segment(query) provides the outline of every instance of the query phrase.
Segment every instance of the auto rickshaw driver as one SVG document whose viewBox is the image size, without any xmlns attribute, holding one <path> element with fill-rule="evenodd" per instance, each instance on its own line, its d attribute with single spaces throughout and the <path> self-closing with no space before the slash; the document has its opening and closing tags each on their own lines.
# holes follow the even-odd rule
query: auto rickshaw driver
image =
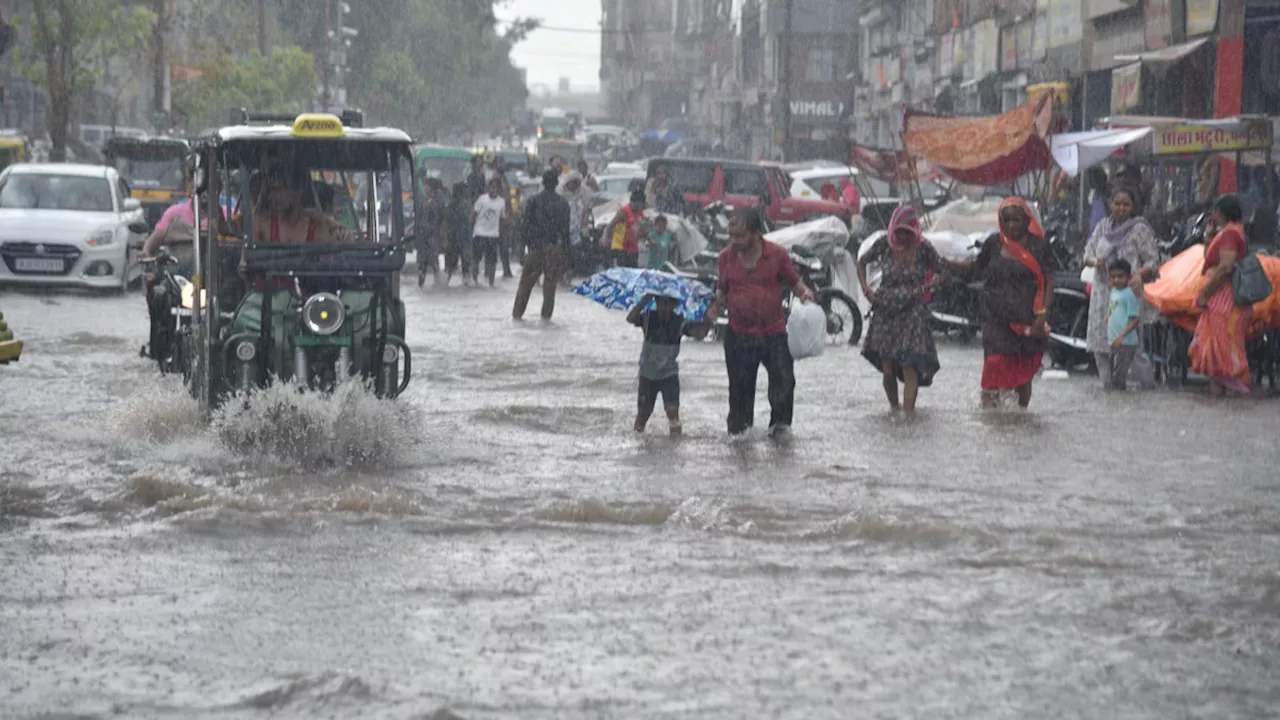
<svg viewBox="0 0 1280 720">
<path fill-rule="evenodd" d="M 288 181 L 280 171 L 268 172 L 262 202 L 254 207 L 255 218 L 261 218 L 253 227 L 253 242 L 279 244 L 329 243 L 346 243 L 354 241 L 354 235 L 350 229 L 338 222 L 336 218 L 320 209 L 305 207 L 303 189 Z"/>
</svg>

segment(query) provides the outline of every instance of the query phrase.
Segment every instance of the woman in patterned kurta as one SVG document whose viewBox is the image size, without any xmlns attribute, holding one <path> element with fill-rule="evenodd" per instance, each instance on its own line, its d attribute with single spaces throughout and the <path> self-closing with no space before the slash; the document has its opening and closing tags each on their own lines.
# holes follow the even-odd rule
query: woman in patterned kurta
<svg viewBox="0 0 1280 720">
<path fill-rule="evenodd" d="M 1104 388 L 1110 386 L 1110 344 L 1107 331 L 1107 317 L 1110 301 L 1111 288 L 1107 281 L 1108 269 L 1118 259 L 1126 260 L 1133 269 L 1132 281 L 1134 293 L 1141 299 L 1143 283 L 1154 279 L 1158 275 L 1160 262 L 1155 234 L 1150 225 L 1136 213 L 1134 191 L 1123 186 L 1112 193 L 1111 214 L 1100 221 L 1089 239 L 1084 252 L 1085 265 L 1096 269 L 1096 280 L 1092 285 L 1089 310 L 1087 342 L 1089 352 L 1094 354 Z M 1154 313 L 1145 305 L 1142 320 L 1145 324 L 1154 318 Z"/>
<path fill-rule="evenodd" d="M 903 205 L 896 210 L 891 220 L 887 239 L 859 260 L 857 271 L 864 294 L 872 303 L 873 313 L 863 347 L 863 356 L 882 373 L 885 392 L 891 407 L 897 409 L 899 400 L 898 383 L 903 382 L 903 408 L 909 412 L 914 411 L 919 387 L 931 385 L 933 377 L 939 368 L 935 344 L 931 333 L 927 303 L 941 266 L 939 256 L 929 243 L 923 241 L 919 222 L 912 207 Z M 881 270 L 880 287 L 873 291 L 867 284 L 866 267 L 869 262 L 876 262 Z"/>
</svg>

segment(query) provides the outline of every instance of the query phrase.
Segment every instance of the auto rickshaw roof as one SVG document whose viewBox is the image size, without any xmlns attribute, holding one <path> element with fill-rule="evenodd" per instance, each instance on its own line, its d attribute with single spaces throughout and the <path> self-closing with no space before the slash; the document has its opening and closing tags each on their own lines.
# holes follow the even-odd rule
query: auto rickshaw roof
<svg viewBox="0 0 1280 720">
<path fill-rule="evenodd" d="M 366 143 L 401 143 L 408 145 L 413 141 L 408 134 L 400 130 L 386 127 L 367 128 L 359 126 L 358 115 L 354 115 L 346 125 L 337 115 L 325 113 L 311 113 L 296 115 L 289 124 L 285 124 L 284 116 L 269 115 L 267 122 L 260 124 L 250 124 L 256 117 L 245 113 L 245 123 L 221 128 L 215 135 L 218 142 L 257 141 L 310 141 Z"/>
<path fill-rule="evenodd" d="M 457 158 L 470 159 L 476 154 L 474 151 L 459 147 L 453 147 L 434 144 L 422 144 L 414 147 L 414 156 L 420 159 L 430 157 Z"/>
</svg>

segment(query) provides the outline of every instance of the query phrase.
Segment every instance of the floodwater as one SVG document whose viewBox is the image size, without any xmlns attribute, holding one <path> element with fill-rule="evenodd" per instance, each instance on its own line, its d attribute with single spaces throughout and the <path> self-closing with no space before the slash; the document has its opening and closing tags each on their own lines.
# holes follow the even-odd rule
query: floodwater
<svg viewBox="0 0 1280 720">
<path fill-rule="evenodd" d="M 511 281 L 496 290 L 406 291 L 416 374 L 410 393 L 390 407 L 356 392 L 331 400 L 305 398 L 288 414 L 261 408 L 201 426 L 181 392 L 136 355 L 147 325 L 140 298 L 0 293 L 0 308 L 28 347 L 21 363 L 0 368 L 0 717 L 9 718 L 1084 718 L 1261 718 L 1280 714 L 1280 403 L 1252 400 L 1213 401 L 1194 392 L 1104 395 L 1086 378 L 1040 381 L 1031 412 L 976 410 L 980 349 L 944 343 L 941 371 L 914 421 L 888 414 L 877 377 L 854 350 L 839 349 L 797 365 L 799 406 L 792 440 L 728 442 L 723 430 L 727 391 L 719 345 L 689 342 L 682 359 L 686 438 L 673 443 L 656 417 L 644 438 L 631 433 L 639 339 L 620 314 L 562 294 L 554 323 L 510 321 Z"/>
</svg>

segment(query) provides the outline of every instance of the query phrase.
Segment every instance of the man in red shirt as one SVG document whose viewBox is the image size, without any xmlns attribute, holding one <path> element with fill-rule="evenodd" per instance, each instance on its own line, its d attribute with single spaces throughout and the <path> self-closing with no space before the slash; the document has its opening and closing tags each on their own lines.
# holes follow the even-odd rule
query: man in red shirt
<svg viewBox="0 0 1280 720">
<path fill-rule="evenodd" d="M 762 219 L 757 209 L 741 209 L 732 216 L 728 227 L 731 243 L 719 254 L 719 276 L 716 299 L 707 313 L 707 321 L 713 324 L 721 308 L 729 310 L 729 327 L 723 339 L 730 392 L 728 430 L 731 435 L 741 434 L 753 426 L 757 376 L 760 364 L 764 364 L 769 380 L 768 396 L 771 408 L 770 435 L 787 433 L 792 422 L 795 380 L 782 304 L 784 287 L 790 288 L 798 300 L 812 302 L 815 296 L 801 281 L 787 250 L 764 239 Z"/>
</svg>

